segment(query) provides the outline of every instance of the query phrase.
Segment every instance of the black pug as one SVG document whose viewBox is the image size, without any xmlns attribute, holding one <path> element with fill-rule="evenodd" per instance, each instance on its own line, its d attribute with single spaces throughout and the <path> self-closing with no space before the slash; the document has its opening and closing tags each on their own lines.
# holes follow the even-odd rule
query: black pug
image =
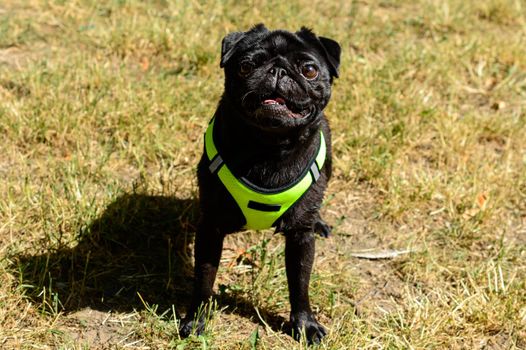
<svg viewBox="0 0 526 350">
<path fill-rule="evenodd" d="M 285 259 L 291 307 L 290 321 L 296 339 L 303 330 L 309 342 L 319 342 L 327 332 L 316 320 L 310 307 L 308 291 L 315 250 L 314 232 L 327 238 L 331 229 L 320 217 L 319 210 L 331 171 L 331 137 L 328 123 L 323 111 L 329 101 L 333 79 L 338 77 L 341 47 L 333 40 L 315 35 L 311 30 L 304 28 L 295 33 L 281 30 L 270 31 L 261 23 L 248 31 L 230 33 L 223 39 L 220 65 L 225 71 L 225 91 L 205 135 L 205 151 L 198 166 L 201 219 L 195 241 L 195 285 L 192 303 L 186 318 L 182 321 L 180 334 L 187 337 L 194 328 L 198 334 L 204 330 L 203 316 L 197 316 L 198 309 L 211 298 L 225 235 L 243 229 L 262 229 L 275 227 L 276 232 L 283 232 L 286 240 Z"/>
</svg>

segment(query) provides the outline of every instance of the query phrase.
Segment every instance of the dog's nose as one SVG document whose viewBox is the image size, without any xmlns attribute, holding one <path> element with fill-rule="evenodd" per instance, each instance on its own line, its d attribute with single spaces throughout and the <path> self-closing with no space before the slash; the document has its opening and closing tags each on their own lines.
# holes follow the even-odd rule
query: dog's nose
<svg viewBox="0 0 526 350">
<path fill-rule="evenodd" d="M 272 67 L 269 72 L 270 74 L 275 75 L 280 78 L 286 75 L 287 75 L 287 71 L 283 68 L 279 67 Z"/>
</svg>

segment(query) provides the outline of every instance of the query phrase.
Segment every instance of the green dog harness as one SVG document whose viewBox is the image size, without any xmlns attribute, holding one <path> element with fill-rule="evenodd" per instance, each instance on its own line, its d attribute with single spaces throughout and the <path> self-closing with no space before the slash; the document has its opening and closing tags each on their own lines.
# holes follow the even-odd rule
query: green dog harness
<svg viewBox="0 0 526 350">
<path fill-rule="evenodd" d="M 213 139 L 214 119 L 212 119 L 205 133 L 205 151 L 210 162 L 209 167 L 210 172 L 217 175 L 224 186 L 234 199 L 244 215 L 246 222 L 244 228 L 256 230 L 267 229 L 276 225 L 277 221 L 294 203 L 300 199 L 303 195 L 318 179 L 326 157 L 326 143 L 322 132 L 320 130 L 320 145 L 316 156 L 309 165 L 309 169 L 302 178 L 295 181 L 291 184 L 277 189 L 263 189 L 251 183 L 247 180 L 243 178 L 236 178 L 232 173 L 224 162 L 216 147 Z"/>
</svg>

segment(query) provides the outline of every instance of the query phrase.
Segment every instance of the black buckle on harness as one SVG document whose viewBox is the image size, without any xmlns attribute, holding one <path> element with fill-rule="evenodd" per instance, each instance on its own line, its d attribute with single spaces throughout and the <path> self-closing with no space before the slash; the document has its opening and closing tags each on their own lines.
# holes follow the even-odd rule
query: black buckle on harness
<svg viewBox="0 0 526 350">
<path fill-rule="evenodd" d="M 255 210 L 267 212 L 275 212 L 280 211 L 281 207 L 280 205 L 264 204 L 266 203 L 257 202 L 250 200 L 249 201 L 247 207 Z"/>
</svg>

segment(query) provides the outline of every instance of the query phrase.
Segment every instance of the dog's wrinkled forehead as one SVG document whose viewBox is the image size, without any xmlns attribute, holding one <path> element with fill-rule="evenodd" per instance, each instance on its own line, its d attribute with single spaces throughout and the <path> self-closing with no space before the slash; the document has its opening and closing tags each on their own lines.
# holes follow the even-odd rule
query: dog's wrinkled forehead
<svg viewBox="0 0 526 350">
<path fill-rule="evenodd" d="M 267 40 L 273 47 L 274 48 L 278 50 L 281 49 L 285 49 L 288 44 L 287 40 L 284 35 L 282 35 L 278 33 L 277 33 L 274 35 L 270 36 L 269 40 Z"/>
<path fill-rule="evenodd" d="M 261 46 L 266 50 L 272 55 L 285 55 L 289 52 L 304 49 L 306 49 L 299 40 L 292 35 L 288 33 L 275 32 L 271 32 L 268 36 L 261 41 Z"/>
<path fill-rule="evenodd" d="M 264 36 L 259 37 L 257 41 L 250 41 L 246 42 L 238 53 L 239 57 L 250 55 L 259 54 L 264 52 L 268 57 L 274 57 L 278 56 L 287 57 L 299 53 L 304 53 L 308 52 L 312 55 L 316 55 L 317 52 L 305 42 L 292 33 L 280 31 L 273 31 Z"/>
<path fill-rule="evenodd" d="M 220 66 L 225 67 L 232 58 L 255 54 L 261 51 L 272 57 L 279 55 L 286 57 L 291 54 L 301 52 L 307 52 L 327 64 L 332 77 L 338 77 L 338 72 L 340 57 L 340 47 L 338 43 L 331 39 L 316 36 L 311 30 L 304 28 L 295 33 L 282 30 L 269 31 L 264 25 L 260 24 L 245 32 L 236 32 L 228 34 L 223 40 L 222 45 Z"/>
<path fill-rule="evenodd" d="M 236 49 L 231 58 L 241 58 L 257 54 L 264 53 L 269 56 L 272 57 L 280 55 L 285 56 L 293 52 L 300 50 L 306 51 L 307 47 L 300 40 L 290 33 L 278 31 L 272 31 L 274 32 L 269 32 L 258 35 L 248 35 L 246 36 L 236 44 Z"/>
</svg>

